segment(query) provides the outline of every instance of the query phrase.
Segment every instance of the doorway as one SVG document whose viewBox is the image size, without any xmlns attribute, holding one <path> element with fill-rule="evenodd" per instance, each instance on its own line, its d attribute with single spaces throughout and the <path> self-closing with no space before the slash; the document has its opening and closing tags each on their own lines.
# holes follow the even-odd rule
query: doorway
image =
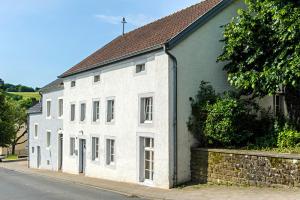
<svg viewBox="0 0 300 200">
<path fill-rule="evenodd" d="M 62 170 L 63 160 L 63 134 L 59 134 L 58 141 L 58 170 Z"/>
<path fill-rule="evenodd" d="M 41 150 L 40 146 L 37 146 L 37 168 L 40 168 L 41 166 Z"/>
<path fill-rule="evenodd" d="M 83 174 L 85 173 L 86 161 L 86 140 L 84 139 L 79 139 L 79 173 L 83 173 Z"/>
</svg>

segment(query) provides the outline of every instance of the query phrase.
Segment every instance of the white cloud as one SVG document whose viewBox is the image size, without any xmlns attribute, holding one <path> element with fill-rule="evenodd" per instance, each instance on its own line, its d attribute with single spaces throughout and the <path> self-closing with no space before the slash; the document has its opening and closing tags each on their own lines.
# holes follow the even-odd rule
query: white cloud
<svg viewBox="0 0 300 200">
<path fill-rule="evenodd" d="M 146 24 L 154 20 L 154 18 L 152 17 L 147 16 L 142 14 L 138 14 L 136 15 L 132 15 L 124 16 L 126 19 L 127 23 L 131 24 L 135 26 L 141 26 Z M 96 18 L 103 22 L 116 25 L 121 23 L 123 16 L 116 16 L 108 15 L 98 14 L 94 16 L 96 17 Z"/>
</svg>

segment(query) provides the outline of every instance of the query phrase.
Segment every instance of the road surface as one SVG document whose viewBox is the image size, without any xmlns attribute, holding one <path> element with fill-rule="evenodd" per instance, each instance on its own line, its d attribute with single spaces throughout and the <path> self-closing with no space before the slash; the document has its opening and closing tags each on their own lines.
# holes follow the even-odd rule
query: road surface
<svg viewBox="0 0 300 200">
<path fill-rule="evenodd" d="M 16 200 L 20 199 L 25 200 L 128 200 L 139 200 L 139 198 L 128 197 L 123 195 L 87 186 L 75 184 L 70 182 L 66 182 L 44 177 L 26 174 L 21 173 L 14 171 L 2 168 L 0 168 L 0 200 Z"/>
</svg>

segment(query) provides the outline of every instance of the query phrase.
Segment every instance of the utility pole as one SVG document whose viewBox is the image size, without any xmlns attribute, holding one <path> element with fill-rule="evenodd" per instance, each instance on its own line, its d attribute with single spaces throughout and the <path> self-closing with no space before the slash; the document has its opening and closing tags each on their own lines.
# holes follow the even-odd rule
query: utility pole
<svg viewBox="0 0 300 200">
<path fill-rule="evenodd" d="M 125 18 L 124 16 L 121 23 L 123 24 L 123 28 L 122 35 L 126 34 L 125 33 L 125 24 L 127 23 Z"/>
</svg>

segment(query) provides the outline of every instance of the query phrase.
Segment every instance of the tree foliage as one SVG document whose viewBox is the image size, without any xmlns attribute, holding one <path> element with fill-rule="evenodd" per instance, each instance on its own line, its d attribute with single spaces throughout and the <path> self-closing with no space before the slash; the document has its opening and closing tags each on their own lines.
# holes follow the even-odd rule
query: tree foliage
<svg viewBox="0 0 300 200">
<path fill-rule="evenodd" d="M 228 79 L 231 84 L 247 93 L 256 96 L 264 96 L 269 94 L 273 94 L 282 86 L 296 88 L 300 85 L 300 1 L 290 0 L 246 0 L 247 9 L 238 11 L 238 16 L 233 19 L 229 24 L 225 25 L 224 40 L 225 44 L 222 55 L 219 56 L 218 61 L 226 61 L 227 63 L 224 68 L 228 73 Z"/>
</svg>

